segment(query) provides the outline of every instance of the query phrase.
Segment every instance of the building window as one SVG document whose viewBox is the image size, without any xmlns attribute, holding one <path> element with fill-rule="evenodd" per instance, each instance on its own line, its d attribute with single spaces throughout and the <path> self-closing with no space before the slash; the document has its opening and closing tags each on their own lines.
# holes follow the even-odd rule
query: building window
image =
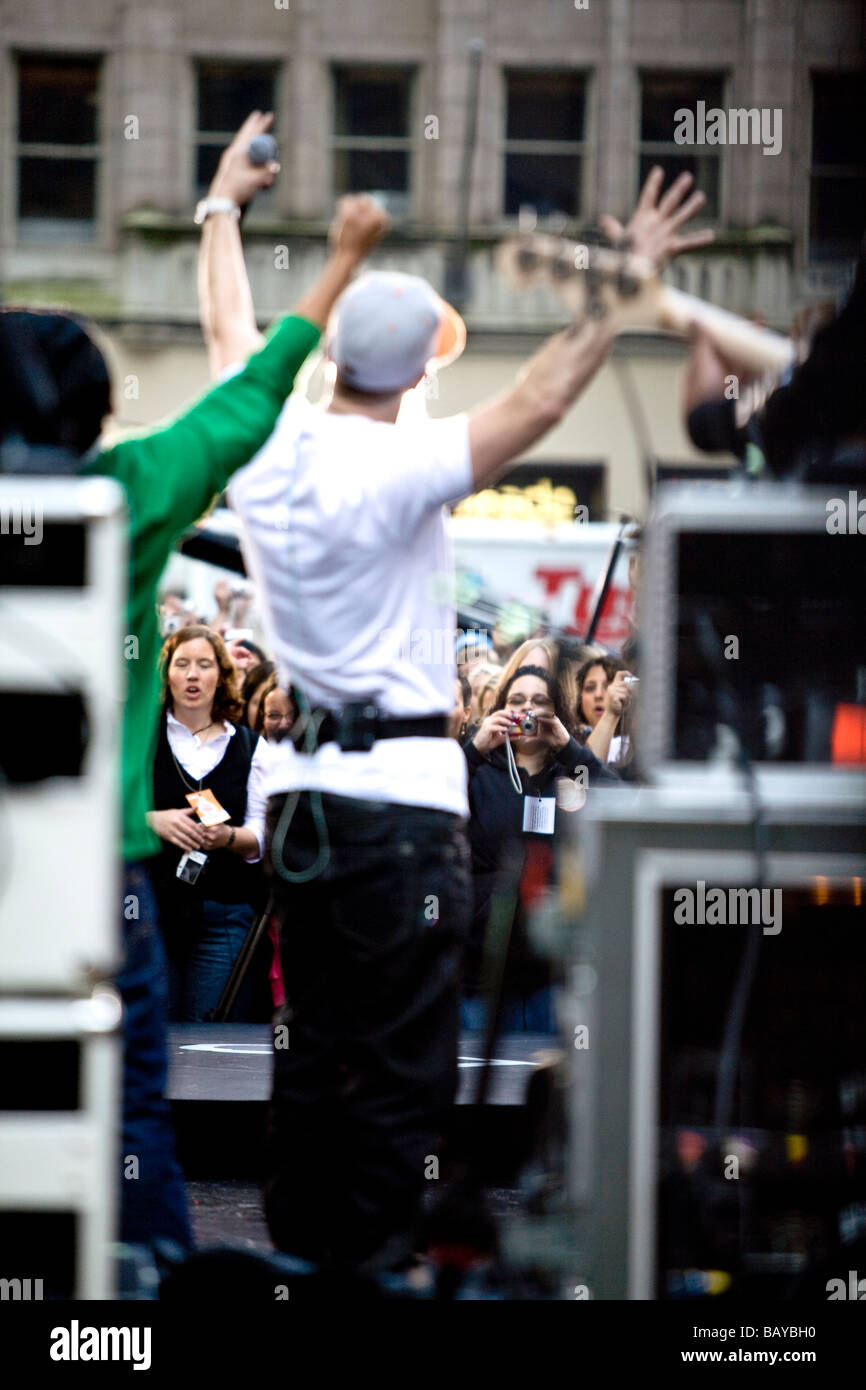
<svg viewBox="0 0 866 1390">
<path fill-rule="evenodd" d="M 413 72 L 409 69 L 375 66 L 339 66 L 334 67 L 335 122 L 333 142 L 335 194 L 363 192 L 375 194 L 395 217 L 407 217 L 410 208 L 412 143 L 410 133 Z"/>
<path fill-rule="evenodd" d="M 703 102 L 705 111 L 723 106 L 723 79 L 720 74 L 668 73 L 642 74 L 640 145 L 639 150 L 639 187 L 643 184 L 652 167 L 657 164 L 664 168 L 666 187 L 683 171 L 693 174 L 696 188 L 704 193 L 707 201 L 701 217 L 714 221 L 720 217 L 720 190 L 721 146 L 705 145 L 686 146 L 675 142 L 674 133 L 677 126 L 676 111 L 689 110 L 697 116 L 698 102 Z"/>
<path fill-rule="evenodd" d="M 210 185 L 222 152 L 252 110 L 274 111 L 277 68 L 272 64 L 250 63 L 202 63 L 197 64 L 197 119 L 195 176 L 197 197 L 202 196 Z M 257 196 L 259 205 L 273 196 L 268 189 Z"/>
<path fill-rule="evenodd" d="M 101 60 L 94 58 L 47 58 L 41 55 L 21 55 L 18 60 L 17 198 L 18 240 L 34 243 L 89 242 L 96 238 L 100 149 L 99 89 Z"/>
<path fill-rule="evenodd" d="M 866 204 L 866 82 L 866 72 L 825 75 L 812 74 L 813 109 L 810 185 L 809 259 L 813 261 L 845 260 L 856 257 L 864 229 L 864 210 Z"/>
<path fill-rule="evenodd" d="M 565 70 L 506 70 L 506 134 L 504 152 L 504 211 L 507 216 L 517 216 L 523 208 L 532 208 L 539 217 L 555 215 L 576 217 L 580 212 L 585 119 L 585 78 Z"/>
</svg>

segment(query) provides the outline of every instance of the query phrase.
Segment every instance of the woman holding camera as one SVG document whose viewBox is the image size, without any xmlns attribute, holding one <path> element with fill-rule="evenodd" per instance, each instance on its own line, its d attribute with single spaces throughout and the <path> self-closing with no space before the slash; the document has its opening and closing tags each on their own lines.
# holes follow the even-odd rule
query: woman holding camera
<svg viewBox="0 0 866 1390">
<path fill-rule="evenodd" d="M 590 657 L 577 671 L 579 730 L 586 744 L 601 762 L 613 764 L 623 761 L 629 752 L 629 736 L 616 732 L 629 701 L 632 688 L 636 680 L 621 664 L 607 657 Z"/>
<path fill-rule="evenodd" d="M 162 650 L 163 710 L 153 770 L 155 807 L 147 821 L 164 842 L 154 874 L 161 910 L 171 985 L 170 1017 L 175 1021 L 203 1021 L 215 1007 L 264 895 L 264 882 L 260 863 L 264 840 L 265 797 L 262 785 L 266 754 L 264 742 L 243 722 L 235 669 L 222 638 L 210 628 L 198 625 L 182 628 L 167 639 Z M 249 978 L 236 1006 L 235 1021 L 248 1021 L 249 1014 L 261 1014 L 254 981 Z M 189 800 L 205 793 L 200 814 Z M 258 991 L 266 999 L 266 981 L 261 979 Z"/>
<path fill-rule="evenodd" d="M 618 782 L 592 752 L 575 739 L 573 714 L 563 701 L 560 687 L 549 670 L 532 664 L 518 667 L 501 687 L 493 710 L 464 749 L 468 767 L 474 905 L 473 924 L 467 949 L 463 1020 L 466 1027 L 481 1026 L 482 1012 L 479 994 L 484 943 L 494 891 L 518 862 L 522 866 L 520 900 L 513 930 L 514 941 L 509 968 L 510 1007 L 506 1014 L 506 1026 L 547 1032 L 552 1026 L 546 971 L 530 959 L 520 908 L 526 905 L 527 890 L 548 883 L 552 867 L 551 843 L 557 817 L 578 810 L 585 800 L 587 784 Z"/>
</svg>

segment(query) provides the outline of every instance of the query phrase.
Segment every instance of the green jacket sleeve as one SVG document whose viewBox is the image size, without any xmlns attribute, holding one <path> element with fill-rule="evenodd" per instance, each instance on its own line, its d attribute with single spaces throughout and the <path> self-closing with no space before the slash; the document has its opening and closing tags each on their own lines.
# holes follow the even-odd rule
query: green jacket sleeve
<svg viewBox="0 0 866 1390">
<path fill-rule="evenodd" d="M 271 434 L 301 366 L 320 338 L 319 329 L 306 319 L 291 315 L 278 323 L 262 348 L 253 354 L 241 372 L 214 388 L 174 421 L 121 441 L 101 454 L 88 471 L 111 475 L 126 486 L 137 502 L 138 524 L 169 528 L 176 534 L 197 520 L 235 472 L 262 447 Z"/>
</svg>

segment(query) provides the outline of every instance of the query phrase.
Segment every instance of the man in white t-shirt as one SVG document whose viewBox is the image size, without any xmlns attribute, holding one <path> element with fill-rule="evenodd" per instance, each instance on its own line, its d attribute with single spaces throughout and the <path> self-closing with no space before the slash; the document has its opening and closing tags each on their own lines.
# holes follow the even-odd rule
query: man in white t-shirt
<svg viewBox="0 0 866 1390">
<path fill-rule="evenodd" d="M 276 1246 L 315 1262 L 368 1270 L 398 1268 L 409 1256 L 424 1177 L 456 1089 L 460 957 L 471 909 L 464 758 L 457 742 L 446 737 L 454 690 L 452 566 L 443 507 L 486 485 L 562 418 L 610 350 L 611 332 L 605 319 L 590 319 L 548 340 L 508 391 L 466 417 L 396 423 L 404 393 L 420 382 L 450 314 L 427 282 L 395 273 L 370 273 L 344 292 L 329 350 L 336 378 L 326 409 L 293 396 L 265 448 L 231 481 L 230 500 L 242 520 L 246 565 L 257 586 L 263 621 L 282 681 L 293 683 L 305 732 L 299 749 L 284 741 L 271 764 L 267 823 L 273 888 L 280 921 L 290 1045 L 275 1049 L 266 1212 Z M 203 246 L 203 320 L 215 372 L 243 359 L 258 341 L 247 285 L 237 263 L 223 263 Z M 682 177 L 660 201 L 662 172 L 651 174 L 628 232 L 635 250 L 660 261 L 708 236 L 679 237 L 678 230 L 703 200 Z"/>
</svg>

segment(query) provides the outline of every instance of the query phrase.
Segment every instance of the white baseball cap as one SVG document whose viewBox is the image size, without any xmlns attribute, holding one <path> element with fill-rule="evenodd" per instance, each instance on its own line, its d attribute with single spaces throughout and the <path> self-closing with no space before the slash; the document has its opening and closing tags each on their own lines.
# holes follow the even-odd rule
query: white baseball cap
<svg viewBox="0 0 866 1390">
<path fill-rule="evenodd" d="M 348 388 L 373 393 L 387 393 L 410 387 L 426 372 L 428 365 L 443 366 L 459 355 L 465 343 L 465 325 L 454 309 L 439 297 L 425 279 L 399 272 L 373 271 L 365 273 L 344 292 L 336 309 L 336 323 L 329 346 L 330 358 L 335 362 L 340 378 Z"/>
</svg>

